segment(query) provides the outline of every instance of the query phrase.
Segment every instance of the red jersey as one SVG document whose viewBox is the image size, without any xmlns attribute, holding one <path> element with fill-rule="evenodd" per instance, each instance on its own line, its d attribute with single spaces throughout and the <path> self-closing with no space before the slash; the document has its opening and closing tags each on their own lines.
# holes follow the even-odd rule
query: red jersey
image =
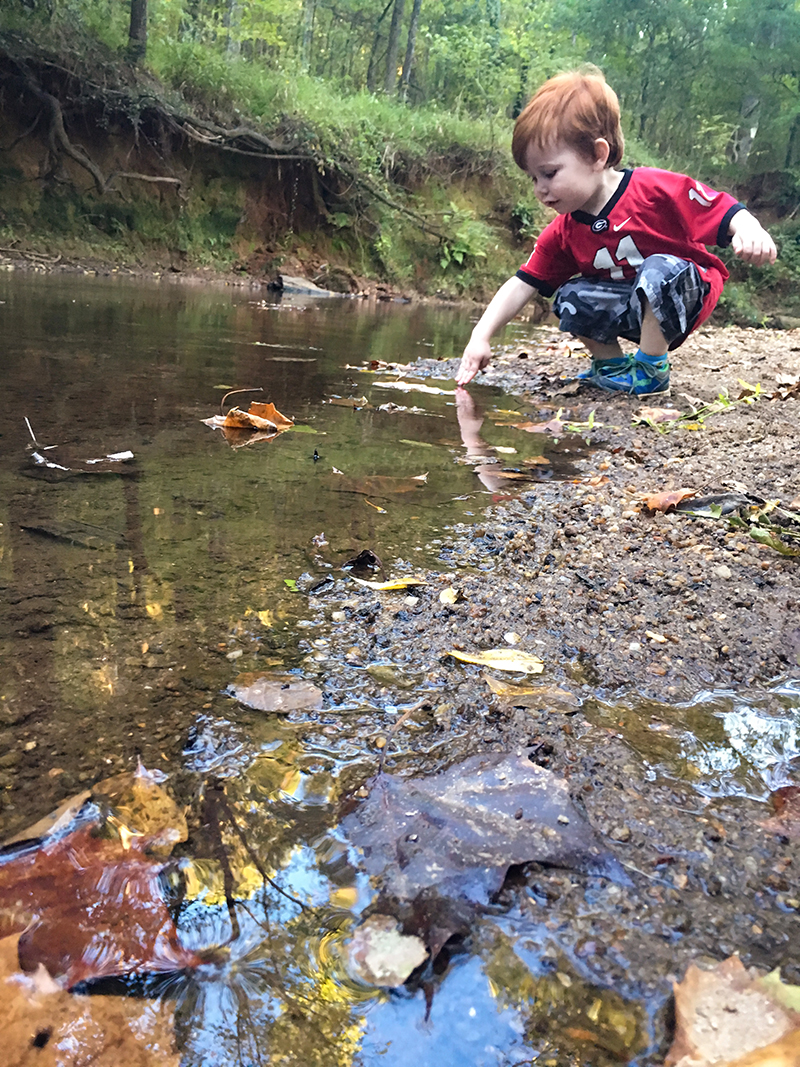
<svg viewBox="0 0 800 1067">
<path fill-rule="evenodd" d="M 556 217 L 542 232 L 530 257 L 517 273 L 517 277 L 531 285 L 545 296 L 551 296 L 560 285 L 574 276 L 617 280 L 633 278 L 644 259 L 653 254 L 669 254 L 694 262 L 710 287 L 696 326 L 710 316 L 729 274 L 721 260 L 706 249 L 707 244 L 725 245 L 729 243 L 728 229 L 732 216 L 745 207 L 727 193 L 714 191 L 687 176 L 659 169 L 643 167 L 625 171 L 617 190 L 597 216 L 580 210 Z"/>
</svg>

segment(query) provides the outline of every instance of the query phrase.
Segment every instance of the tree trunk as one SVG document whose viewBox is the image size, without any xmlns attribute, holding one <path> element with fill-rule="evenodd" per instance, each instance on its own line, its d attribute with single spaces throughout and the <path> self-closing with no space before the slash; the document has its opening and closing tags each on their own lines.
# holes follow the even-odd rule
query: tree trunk
<svg viewBox="0 0 800 1067">
<path fill-rule="evenodd" d="M 366 78 L 366 85 L 368 92 L 372 93 L 376 92 L 377 72 L 379 57 L 379 50 L 383 40 L 380 30 L 382 24 L 394 0 L 388 0 L 386 5 L 377 22 L 371 50 Z"/>
<path fill-rule="evenodd" d="M 301 56 L 301 65 L 302 69 L 306 74 L 310 70 L 312 46 L 313 42 L 313 31 L 316 9 L 316 0 L 305 0 L 304 4 L 303 29 Z"/>
<path fill-rule="evenodd" d="M 397 83 L 397 73 L 400 33 L 405 4 L 405 0 L 394 0 L 387 50 L 387 61 L 384 88 L 387 95 L 394 95 Z"/>
<path fill-rule="evenodd" d="M 147 0 L 131 0 L 130 11 L 130 18 L 129 39 L 127 52 L 131 61 L 138 62 L 145 58 L 147 49 Z"/>
<path fill-rule="evenodd" d="M 415 46 L 422 0 L 413 0 L 413 4 L 408 34 L 407 44 L 401 79 L 403 101 L 407 99 L 411 74 L 414 58 Z"/>
</svg>

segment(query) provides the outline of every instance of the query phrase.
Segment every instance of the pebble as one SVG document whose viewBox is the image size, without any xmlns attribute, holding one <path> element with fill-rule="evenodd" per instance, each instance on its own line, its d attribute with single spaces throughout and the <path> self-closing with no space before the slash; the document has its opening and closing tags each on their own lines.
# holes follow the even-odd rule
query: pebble
<svg viewBox="0 0 800 1067">
<path fill-rule="evenodd" d="M 629 841 L 631 837 L 631 829 L 626 825 L 621 825 L 613 828 L 610 833 L 610 836 L 612 840 L 623 843 Z"/>
<path fill-rule="evenodd" d="M 344 622 L 346 618 L 346 613 L 343 611 L 333 611 L 331 615 L 332 622 Z"/>
<path fill-rule="evenodd" d="M 718 577 L 722 579 L 729 579 L 732 577 L 732 573 L 729 567 L 724 564 L 714 567 L 713 573 Z"/>
</svg>

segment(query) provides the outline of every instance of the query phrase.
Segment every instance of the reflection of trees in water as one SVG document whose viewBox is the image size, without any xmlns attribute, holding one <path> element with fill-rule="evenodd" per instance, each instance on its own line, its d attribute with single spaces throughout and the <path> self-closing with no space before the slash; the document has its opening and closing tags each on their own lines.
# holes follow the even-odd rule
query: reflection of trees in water
<svg viewBox="0 0 800 1067">
<path fill-rule="evenodd" d="M 280 1063 L 342 1067 L 351 1064 L 360 1045 L 363 1023 L 357 1004 L 383 994 L 357 985 L 346 976 L 339 948 L 352 927 L 352 915 L 331 901 L 331 896 L 343 890 L 353 901 L 357 891 L 345 892 L 357 874 L 344 860 L 343 847 L 327 834 L 332 818 L 329 804 L 292 804 L 291 795 L 301 789 L 303 776 L 297 764 L 302 751 L 299 745 L 281 745 L 280 758 L 258 759 L 244 775 L 228 781 L 207 781 L 199 825 L 194 841 L 195 853 L 206 857 L 185 864 L 183 897 L 178 921 L 184 943 L 193 947 L 222 946 L 212 950 L 213 960 L 196 974 L 181 977 L 167 995 L 177 995 L 176 1030 L 186 1067 Z"/>
<path fill-rule="evenodd" d="M 613 991 L 595 985 L 576 975 L 565 960 L 560 960 L 557 971 L 549 968 L 539 959 L 538 974 L 522 959 L 512 938 L 491 923 L 484 922 L 476 934 L 475 948 L 483 961 L 483 968 L 499 1008 L 517 1009 L 525 1020 L 525 1031 L 528 1044 L 542 1053 L 550 1051 L 591 1053 L 593 1067 L 607 1067 L 627 1061 L 647 1046 L 647 1021 L 643 1005 L 628 1001 Z"/>
</svg>

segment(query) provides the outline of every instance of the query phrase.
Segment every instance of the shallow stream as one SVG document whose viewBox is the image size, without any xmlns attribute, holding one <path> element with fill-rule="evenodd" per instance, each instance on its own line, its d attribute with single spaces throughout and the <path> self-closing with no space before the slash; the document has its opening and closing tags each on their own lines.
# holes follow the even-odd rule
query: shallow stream
<svg viewBox="0 0 800 1067">
<path fill-rule="evenodd" d="M 452 528 L 477 521 L 496 496 L 573 475 L 586 443 L 514 431 L 508 412 L 538 417 L 521 402 L 478 387 L 474 392 L 487 415 L 478 439 L 456 410 L 452 379 L 418 378 L 396 367 L 369 369 L 370 360 L 396 364 L 457 356 L 469 327 L 465 311 L 343 300 L 270 299 L 249 288 L 33 274 L 0 276 L 3 376 L 0 458 L 0 835 L 19 832 L 74 793 L 141 761 L 170 776 L 173 792 L 190 807 L 190 839 L 180 852 L 177 927 L 188 950 L 226 947 L 196 973 L 132 990 L 174 1005 L 175 1030 L 184 1067 L 224 1064 L 504 1065 L 620 1062 L 648 1054 L 665 997 L 640 982 L 602 984 L 545 918 L 530 887 L 483 914 L 468 938 L 456 938 L 417 984 L 389 993 L 352 976 L 342 948 L 374 893 L 335 820 L 336 802 L 379 767 L 382 731 L 437 686 L 386 664 L 342 663 L 328 657 L 331 619 L 314 602 L 328 584 L 353 581 L 341 567 L 367 548 L 379 558 L 362 578 L 408 577 L 425 568 L 452 570 Z M 799 752 L 797 689 L 790 685 L 775 693 L 768 711 L 731 693 L 706 693 L 684 708 L 613 707 L 589 695 L 584 704 L 589 722 L 615 725 L 656 774 L 692 781 L 701 796 L 766 796 Z M 266 671 L 313 678 L 323 689 L 323 708 L 283 717 L 243 708 L 224 691 L 241 673 Z M 231 389 L 258 388 L 225 402 L 270 401 L 297 425 L 274 438 L 235 447 L 204 423 Z M 417 744 L 393 757 L 402 774 L 429 773 L 470 749 L 469 735 L 432 737 L 420 726 Z M 582 921 L 613 906 L 617 886 L 591 876 L 583 882 Z"/>
</svg>

